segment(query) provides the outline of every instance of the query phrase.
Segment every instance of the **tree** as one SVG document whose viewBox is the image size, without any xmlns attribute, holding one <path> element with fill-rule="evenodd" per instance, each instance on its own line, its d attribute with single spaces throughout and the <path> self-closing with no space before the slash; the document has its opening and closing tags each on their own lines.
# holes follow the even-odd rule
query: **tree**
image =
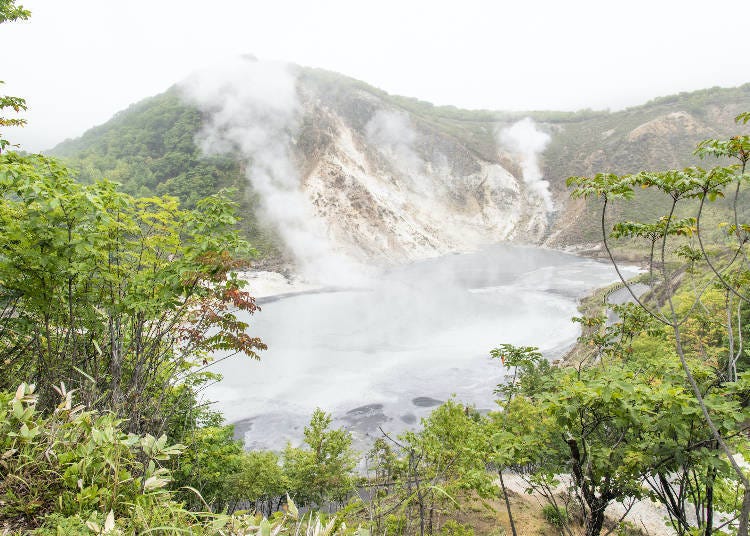
<svg viewBox="0 0 750 536">
<path fill-rule="evenodd" d="M 226 483 L 225 498 L 235 506 L 248 501 L 256 511 L 265 513 L 269 517 L 274 510 L 279 507 L 279 503 L 285 499 L 289 486 L 281 465 L 279 457 L 276 453 L 269 451 L 249 451 L 242 455 L 239 468 L 230 475 Z"/>
<path fill-rule="evenodd" d="M 190 507 L 200 509 L 204 501 L 215 511 L 222 511 L 232 500 L 229 485 L 233 477 L 241 471 L 243 462 L 243 447 L 241 442 L 233 439 L 233 426 L 197 426 L 189 431 L 182 439 L 184 446 L 183 454 L 174 461 L 172 470 L 173 488 L 178 490 L 180 498 Z M 203 501 L 191 490 L 186 489 L 185 485 L 198 490 Z"/>
<path fill-rule="evenodd" d="M 457 498 L 464 494 L 475 494 L 482 498 L 494 496 L 495 486 L 487 469 L 480 415 L 474 409 L 450 400 L 434 410 L 422 423 L 422 428 L 419 432 L 407 431 L 402 439 L 411 469 L 407 474 L 407 491 L 413 490 L 414 497 L 406 501 L 417 505 L 420 522 L 420 534 L 432 534 L 438 530 L 443 520 L 458 508 Z"/>
<path fill-rule="evenodd" d="M 741 337 L 745 331 L 743 309 L 748 303 L 748 261 L 747 250 L 749 226 L 744 222 L 747 216 L 744 185 L 747 181 L 746 167 L 750 154 L 750 135 L 739 135 L 727 140 L 707 140 L 699 144 L 695 154 L 704 157 L 730 158 L 730 164 L 706 170 L 698 167 L 658 172 L 644 172 L 621 176 L 609 173 L 600 173 L 592 177 L 571 177 L 567 182 L 574 187 L 573 197 L 596 197 L 601 199 L 601 233 L 605 249 L 634 301 L 656 322 L 667 328 L 676 356 L 694 398 L 694 404 L 709 430 L 713 441 L 743 489 L 742 506 L 738 515 L 737 534 L 747 536 L 750 513 L 750 481 L 735 457 L 742 430 L 739 423 L 727 429 L 713 414 L 708 398 L 715 390 L 727 394 L 735 391 L 742 374 L 744 347 Z M 620 273 L 613 251 L 616 241 L 646 242 L 651 292 L 641 299 Z M 665 200 L 666 213 L 655 222 L 617 222 L 610 233 L 607 228 L 607 210 L 614 203 L 633 198 L 636 187 L 650 191 L 655 200 Z M 725 337 L 709 344 L 725 344 L 722 359 L 714 363 L 706 351 L 705 329 L 706 319 L 713 317 L 705 302 L 710 288 L 719 288 L 725 295 Z M 715 365 L 711 391 L 702 386 L 696 370 Z M 680 307 L 674 295 L 680 287 L 689 288 L 693 295 L 688 307 Z M 747 113 L 736 117 L 737 122 L 746 124 L 750 117 Z M 710 518 L 705 525 L 705 534 L 711 534 L 714 529 Z M 691 324 L 696 344 L 689 345 Z"/>
<path fill-rule="evenodd" d="M 300 505 L 313 505 L 321 508 L 329 502 L 343 503 L 354 490 L 355 478 L 353 472 L 356 465 L 356 457 L 352 447 L 352 435 L 341 429 L 330 429 L 332 419 L 331 415 L 318 408 L 314 411 L 309 424 L 304 429 L 304 448 L 295 448 L 288 443 L 283 453 L 283 466 L 289 487 L 289 493 Z"/>
<path fill-rule="evenodd" d="M 436 408 L 422 423 L 422 430 L 407 432 L 397 439 L 387 435 L 376 443 L 368 459 L 374 463 L 376 479 L 373 483 L 375 500 L 371 502 L 369 514 L 373 520 L 377 531 L 383 530 L 391 519 L 404 530 L 408 530 L 412 523 L 418 523 L 420 534 L 435 534 L 459 507 L 458 498 L 471 497 L 487 498 L 495 495 L 495 487 L 486 465 L 486 444 L 479 414 L 473 409 L 451 400 Z"/>
<path fill-rule="evenodd" d="M 513 375 L 510 381 L 499 385 L 495 392 L 504 397 L 506 404 L 510 403 L 517 392 L 529 393 L 536 392 L 540 386 L 540 382 L 550 371 L 550 365 L 536 347 L 519 347 L 509 344 L 503 344 L 490 351 L 490 357 L 500 360 L 504 367 L 513 368 Z M 507 448 L 506 442 L 511 438 L 500 429 L 495 429 L 498 422 L 491 414 L 485 424 L 485 435 L 488 441 L 486 449 L 488 461 L 496 469 L 499 479 L 511 530 L 513 536 L 517 536 L 514 518 L 502 471 L 517 462 Z"/>
<path fill-rule="evenodd" d="M 77 184 L 66 167 L 42 155 L 20 156 L 13 152 L 0 155 L 0 356 L 5 374 L 0 381 L 6 388 L 24 379 L 39 385 L 40 406 L 50 408 L 54 397 L 52 386 L 63 381 L 78 388 L 85 403 L 127 416 L 130 430 L 160 432 L 181 405 L 174 395 L 187 397 L 212 377 L 207 370 L 213 351 L 240 352 L 257 359 L 257 351 L 266 348 L 259 339 L 246 335 L 247 321 L 234 313 L 252 314 L 257 308 L 235 272 L 252 251 L 233 228 L 236 222 L 233 205 L 221 194 L 202 200 L 195 210 L 182 210 L 174 198 L 135 198 L 119 192 L 115 184 L 103 181 L 88 185 Z"/>
<path fill-rule="evenodd" d="M 697 515 L 696 525 L 704 531 L 709 526 L 715 507 L 713 492 L 720 479 L 732 480 L 729 463 L 714 443 L 711 430 L 695 420 L 700 414 L 678 362 L 666 351 L 663 338 L 655 338 L 657 348 L 653 351 L 647 347 L 655 341 L 639 340 L 621 355 L 611 357 L 595 366 L 577 368 L 528 368 L 521 374 L 535 376 L 534 381 L 522 382 L 528 388 L 519 390 L 514 398 L 505 399 L 502 411 L 490 415 L 490 426 L 487 433 L 493 440 L 492 459 L 519 472 L 531 488 L 541 493 L 556 511 L 567 510 L 572 502 L 581 514 L 586 536 L 595 536 L 601 533 L 608 505 L 613 502 L 631 503 L 647 494 L 665 504 L 677 534 L 690 534 L 692 524 L 687 513 L 692 500 Z M 742 408 L 740 397 L 711 391 L 712 369 L 701 362 L 691 362 L 703 389 L 705 405 L 725 436 L 735 433 L 749 412 Z M 572 475 L 567 484 L 557 476 L 564 473 Z M 572 527 L 562 526 L 566 534 L 574 534 Z M 559 486 L 567 487 L 568 494 L 560 495 Z"/>
</svg>

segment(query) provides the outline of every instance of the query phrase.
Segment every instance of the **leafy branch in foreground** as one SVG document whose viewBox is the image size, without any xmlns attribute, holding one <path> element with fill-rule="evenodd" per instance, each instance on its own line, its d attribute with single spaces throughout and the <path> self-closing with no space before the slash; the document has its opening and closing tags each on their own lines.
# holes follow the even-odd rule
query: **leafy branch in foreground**
<svg viewBox="0 0 750 536">
<path fill-rule="evenodd" d="M 63 381 L 77 388 L 87 406 L 110 409 L 127 418 L 130 430 L 160 433 L 181 405 L 180 398 L 191 396 L 212 376 L 206 370 L 215 352 L 242 353 L 255 359 L 265 346 L 260 340 L 247 334 L 248 318 L 258 308 L 235 271 L 243 267 L 252 250 L 235 230 L 234 206 L 221 194 L 204 199 L 194 210 L 183 210 L 173 197 L 134 198 L 118 191 L 116 184 L 104 181 L 89 185 L 78 184 L 67 169 L 51 158 L 10 154 L 0 155 L 0 358 L 4 372 L 0 385 L 5 388 L 24 380 L 39 385 L 40 407 L 50 409 L 54 394 L 50 386 Z"/>
<path fill-rule="evenodd" d="M 313 515 L 301 516 L 293 500 L 286 495 L 286 510 L 268 517 L 241 511 L 232 514 L 212 512 L 199 493 L 193 488 L 187 489 L 202 501 L 205 510 L 190 511 L 174 499 L 176 494 L 168 489 L 172 476 L 169 464 L 183 453 L 184 445 L 169 445 L 166 436 L 128 434 L 122 431 L 122 421 L 111 415 L 88 410 L 74 401 L 75 394 L 62 385 L 57 389 L 59 402 L 51 413 L 44 414 L 37 409 L 38 398 L 33 385 L 22 384 L 13 392 L 0 392 L 0 527 L 6 534 L 35 534 L 39 536 L 70 535 L 192 534 L 198 536 L 264 536 L 305 533 L 309 536 L 332 536 L 336 534 L 367 534 L 348 529 L 342 521 L 334 516 Z"/>
<path fill-rule="evenodd" d="M 0 24 L 20 20 L 26 20 L 30 17 L 31 13 L 22 6 L 16 4 L 15 0 L 0 0 Z M 26 100 L 20 97 L 8 96 L 0 95 L 0 113 L 4 113 L 3 110 L 10 109 L 16 113 L 27 110 Z M 22 126 L 26 124 L 26 120 L 21 118 L 9 118 L 0 116 L 0 128 L 11 126 Z M 4 139 L 2 133 L 0 133 L 0 154 L 11 144 L 8 140 Z M 0 79 L 0 85 L 5 83 Z"/>
<path fill-rule="evenodd" d="M 7 22 L 12 22 L 18 20 L 28 20 L 32 13 L 21 5 L 16 5 L 16 0 L 0 0 L 0 24 Z"/>
</svg>

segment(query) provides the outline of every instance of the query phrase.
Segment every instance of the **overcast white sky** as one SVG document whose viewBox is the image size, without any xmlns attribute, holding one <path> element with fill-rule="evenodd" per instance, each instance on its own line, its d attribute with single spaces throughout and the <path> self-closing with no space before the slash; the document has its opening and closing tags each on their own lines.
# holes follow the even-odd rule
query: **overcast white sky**
<svg viewBox="0 0 750 536">
<path fill-rule="evenodd" d="M 7 134 L 27 150 L 42 150 L 107 120 L 113 113 L 142 98 L 160 92 L 214 58 L 251 52 L 262 59 L 279 59 L 338 71 L 398 94 L 461 107 L 517 110 L 536 109 L 622 108 L 661 95 L 717 85 L 734 86 L 750 81 L 748 37 L 741 23 L 748 11 L 748 0 L 683 1 L 647 0 L 610 1 L 370 0 L 268 0 L 264 1 L 194 0 L 20 0 L 34 14 L 29 22 L 0 24 L 0 79 L 7 81 L 3 93 L 27 97 L 29 126 Z"/>
</svg>

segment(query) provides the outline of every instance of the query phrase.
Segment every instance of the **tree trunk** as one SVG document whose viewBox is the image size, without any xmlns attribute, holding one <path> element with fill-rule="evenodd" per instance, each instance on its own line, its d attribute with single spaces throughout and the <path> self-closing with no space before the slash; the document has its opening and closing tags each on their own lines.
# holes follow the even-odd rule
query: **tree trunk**
<svg viewBox="0 0 750 536">
<path fill-rule="evenodd" d="M 517 536 L 517 533 L 508 496 L 507 491 L 505 486 L 501 469 L 499 469 L 498 472 L 504 499 L 509 519 L 510 526 L 511 528 L 512 536 Z"/>
<path fill-rule="evenodd" d="M 418 506 L 419 504 L 420 528 L 420 536 L 424 536 L 425 532 L 425 511 L 423 498 L 420 487 L 419 482 L 419 477 L 417 477 L 416 483 Z"/>
<path fill-rule="evenodd" d="M 706 489 L 705 505 L 706 511 L 705 532 L 705 536 L 710 536 L 713 532 L 713 503 L 715 470 L 713 467 L 709 467 L 708 471 Z"/>
<path fill-rule="evenodd" d="M 419 475 L 417 470 L 417 466 L 418 462 L 414 463 L 413 459 L 414 459 L 413 453 L 409 455 L 411 459 L 410 464 L 414 473 L 415 482 L 417 498 L 419 508 L 420 524 L 420 536 L 424 536 L 425 532 L 425 522 L 424 499 L 421 491 Z"/>
<path fill-rule="evenodd" d="M 591 516 L 586 520 L 585 536 L 599 536 L 603 526 L 605 515 L 605 510 L 606 506 L 597 505 L 596 507 L 591 509 Z"/>
<path fill-rule="evenodd" d="M 750 515 L 750 489 L 745 489 L 742 507 L 739 520 L 739 526 L 737 536 L 748 536 L 748 518 Z"/>
<path fill-rule="evenodd" d="M 110 364 L 109 368 L 111 379 L 111 390 L 110 395 L 111 405 L 110 409 L 116 412 L 120 408 L 121 396 L 122 362 L 122 337 L 119 318 L 115 319 L 110 317 L 109 321 L 110 341 Z"/>
</svg>

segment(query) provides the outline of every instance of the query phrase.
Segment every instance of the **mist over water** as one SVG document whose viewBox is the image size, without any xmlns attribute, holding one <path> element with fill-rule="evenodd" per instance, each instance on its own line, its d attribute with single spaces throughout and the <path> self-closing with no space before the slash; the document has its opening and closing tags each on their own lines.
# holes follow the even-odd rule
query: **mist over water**
<svg viewBox="0 0 750 536">
<path fill-rule="evenodd" d="M 577 314 L 577 297 L 617 279 L 609 264 L 548 250 L 503 244 L 472 254 L 452 255 L 389 270 L 366 287 L 353 290 L 305 294 L 266 303 L 251 321 L 251 332 L 263 338 L 269 347 L 259 363 L 237 357 L 221 362 L 215 369 L 225 376 L 207 395 L 244 436 L 247 447 L 281 449 L 287 440 L 298 441 L 313 409 L 317 407 L 333 412 L 336 423 L 353 431 L 360 447 L 378 435 L 378 425 L 395 434 L 416 423 L 438 403 L 452 396 L 485 410 L 493 406 L 492 390 L 503 379 L 500 364 L 489 359 L 489 350 L 502 343 L 539 346 L 548 358 L 558 357 L 574 342 L 579 330 L 569 319 Z"/>
</svg>

